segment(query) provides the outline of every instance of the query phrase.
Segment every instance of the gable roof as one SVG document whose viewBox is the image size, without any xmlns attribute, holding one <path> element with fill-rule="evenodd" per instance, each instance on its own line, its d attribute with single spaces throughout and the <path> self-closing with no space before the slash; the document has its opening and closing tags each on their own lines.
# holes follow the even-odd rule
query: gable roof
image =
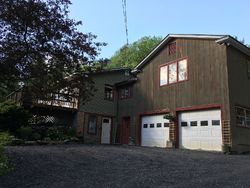
<svg viewBox="0 0 250 188">
<path fill-rule="evenodd" d="M 196 34 L 168 34 L 150 53 L 131 71 L 135 73 L 139 71 L 156 53 L 157 53 L 170 41 L 175 38 L 181 38 L 192 39 L 190 38 L 197 39 L 209 39 L 214 40 L 219 44 L 223 44 L 225 43 L 233 46 L 244 53 L 250 56 L 250 48 L 249 48 L 235 39 L 229 35 L 214 35 Z"/>
</svg>

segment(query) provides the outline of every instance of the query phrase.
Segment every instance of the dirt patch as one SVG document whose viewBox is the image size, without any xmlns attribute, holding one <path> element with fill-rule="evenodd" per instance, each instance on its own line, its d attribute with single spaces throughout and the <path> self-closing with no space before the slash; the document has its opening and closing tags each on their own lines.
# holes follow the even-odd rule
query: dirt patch
<svg viewBox="0 0 250 188">
<path fill-rule="evenodd" d="M 12 146 L 6 148 L 12 162 L 15 166 L 15 170 L 7 175 L 0 178 L 0 187 L 83 187 L 179 187 L 249 187 L 250 183 L 250 155 L 224 155 L 220 153 L 207 152 L 183 150 L 170 150 L 155 148 L 150 148 L 131 146 L 114 146 L 92 145 L 60 145 L 58 146 Z"/>
</svg>

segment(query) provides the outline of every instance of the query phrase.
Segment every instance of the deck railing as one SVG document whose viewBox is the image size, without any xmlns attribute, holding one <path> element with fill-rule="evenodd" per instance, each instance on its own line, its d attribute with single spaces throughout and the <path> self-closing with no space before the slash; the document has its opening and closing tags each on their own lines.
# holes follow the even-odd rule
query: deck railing
<svg viewBox="0 0 250 188">
<path fill-rule="evenodd" d="M 78 109 L 78 98 L 74 96 L 64 94 L 60 93 L 55 93 L 57 94 L 50 94 L 52 95 L 48 98 L 42 98 L 28 99 L 30 100 L 29 102 L 33 104 L 31 105 L 37 105 L 52 106 L 64 108 Z M 21 89 L 14 92 L 13 92 L 7 96 L 7 100 L 9 100 L 13 101 L 19 105 L 23 104 L 25 99 L 23 97 L 24 92 Z"/>
</svg>

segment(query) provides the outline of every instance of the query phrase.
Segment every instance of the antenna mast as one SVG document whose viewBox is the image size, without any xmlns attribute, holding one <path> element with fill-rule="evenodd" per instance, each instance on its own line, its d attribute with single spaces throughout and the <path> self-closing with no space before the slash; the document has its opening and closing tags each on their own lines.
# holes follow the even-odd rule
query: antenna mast
<svg viewBox="0 0 250 188">
<path fill-rule="evenodd" d="M 126 4 L 126 0 L 122 0 L 122 4 L 123 12 L 125 27 L 126 37 L 126 45 L 128 46 L 129 43 L 128 38 L 128 34 L 127 19 Z"/>
</svg>

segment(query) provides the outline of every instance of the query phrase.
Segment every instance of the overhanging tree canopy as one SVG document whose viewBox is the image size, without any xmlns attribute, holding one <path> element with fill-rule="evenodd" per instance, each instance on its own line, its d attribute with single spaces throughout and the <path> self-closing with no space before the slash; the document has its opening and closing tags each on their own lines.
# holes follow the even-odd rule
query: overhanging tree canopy
<svg viewBox="0 0 250 188">
<path fill-rule="evenodd" d="M 155 37 L 145 36 L 147 37 L 143 37 L 137 41 L 136 41 L 132 43 L 133 44 L 125 45 L 118 50 L 111 58 L 111 62 L 108 66 L 108 68 L 116 68 L 125 67 L 132 68 L 135 66 L 148 55 L 153 48 L 157 46 L 162 39 L 161 37 Z"/>
<path fill-rule="evenodd" d="M 68 92 L 74 93 L 74 88 L 79 88 L 83 96 L 88 96 L 90 88 L 85 86 L 91 84 L 85 75 L 83 74 L 92 70 L 90 65 L 95 59 L 101 46 L 105 45 L 104 43 L 94 42 L 95 36 L 90 33 L 86 34 L 78 31 L 76 27 L 82 23 L 69 18 L 69 12 L 68 7 L 71 3 L 70 0 L 0 0 L 0 68 L 1 72 L 0 77 L 0 87 L 4 87 L 9 88 L 17 83 L 21 83 L 31 91 L 37 95 L 44 95 L 67 88 Z"/>
</svg>

